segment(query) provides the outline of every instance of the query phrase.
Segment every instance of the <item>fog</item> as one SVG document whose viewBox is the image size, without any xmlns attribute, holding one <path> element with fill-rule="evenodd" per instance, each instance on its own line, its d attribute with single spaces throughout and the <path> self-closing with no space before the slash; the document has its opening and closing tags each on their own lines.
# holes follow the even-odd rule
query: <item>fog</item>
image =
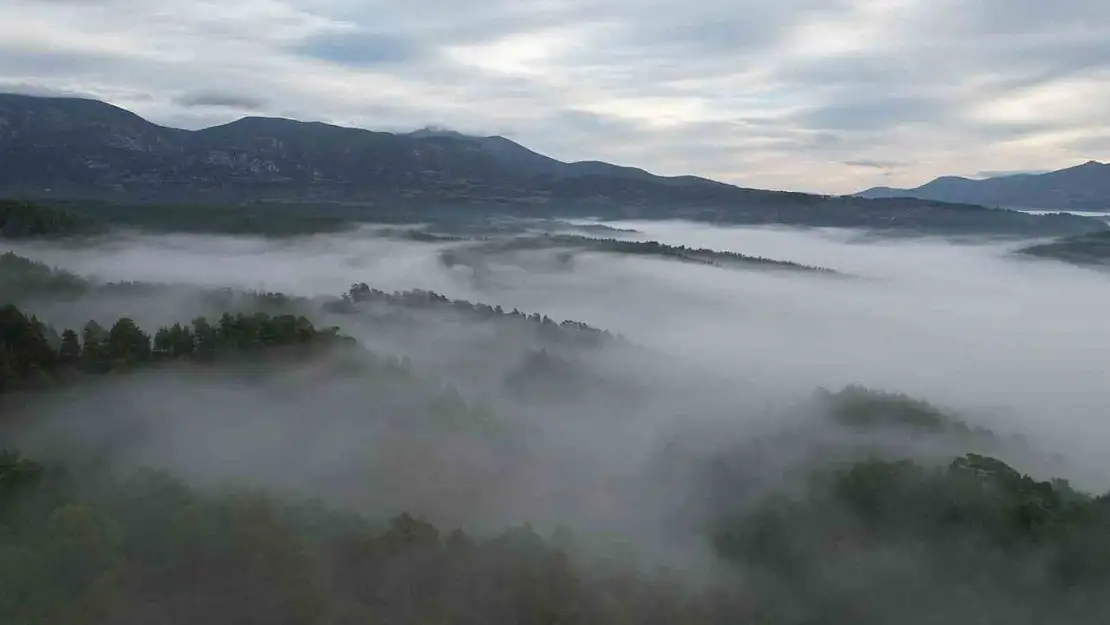
<svg viewBox="0 0 1110 625">
<path fill-rule="evenodd" d="M 388 415 L 422 413 L 412 392 L 393 386 L 370 389 L 358 380 L 304 375 L 258 382 L 140 374 L 88 393 L 115 428 L 100 424 L 99 436 L 86 431 L 59 396 L 48 400 L 49 425 L 34 432 L 36 442 L 63 431 L 133 463 L 165 465 L 205 483 L 244 481 L 315 494 L 364 509 L 406 506 L 452 523 L 485 525 L 532 519 L 629 529 L 631 518 L 667 514 L 690 495 L 650 470 L 675 433 L 703 431 L 702 451 L 750 439 L 816 410 L 811 401 L 813 390 L 859 384 L 928 399 L 1003 434 L 1023 434 L 1045 455 L 1067 453 L 1066 475 L 1082 488 L 1110 489 L 1110 471 L 1101 460 L 1110 431 L 1103 412 L 1110 398 L 1110 370 L 1101 365 L 1110 347 L 1104 311 L 1110 303 L 1106 274 L 1052 262 L 1016 259 L 1013 242 L 883 239 L 835 229 L 719 228 L 678 222 L 609 224 L 639 231 L 636 238 L 737 252 L 833 268 L 856 279 L 706 266 L 605 253 L 578 253 L 566 267 L 537 261 L 545 252 L 515 252 L 489 258 L 482 280 L 468 266 L 444 267 L 438 253 L 465 244 L 415 242 L 383 237 L 373 230 L 279 240 L 220 236 L 118 234 L 89 243 L 16 243 L 10 248 L 24 256 L 101 281 L 142 281 L 176 285 L 160 294 L 106 297 L 31 308 L 56 325 L 73 324 L 75 318 L 133 316 L 146 326 L 187 320 L 206 310 L 193 299 L 194 288 L 225 287 L 312 296 L 337 296 L 359 281 L 381 290 L 428 289 L 455 298 L 582 322 L 620 334 L 627 342 L 592 351 L 554 350 L 576 373 L 606 379 L 609 390 L 596 392 L 573 385 L 545 394 L 510 394 L 503 382 L 540 344 L 526 335 L 436 312 L 414 313 L 410 324 L 394 328 L 378 319 L 313 312 L 313 321 L 337 325 L 375 353 L 409 358 L 416 373 L 430 373 L 454 387 L 468 402 L 532 429 L 527 444 L 508 444 L 514 461 L 487 451 L 459 461 L 463 440 L 422 440 L 402 459 L 399 444 L 376 429 Z M 390 499 L 364 482 L 376 461 L 403 487 Z M 1012 458 L 1024 470 L 1046 472 L 1048 466 L 1020 453 Z M 482 484 L 481 494 L 460 484 Z"/>
<path fill-rule="evenodd" d="M 104 463 L 126 476 L 146 466 L 165 470 L 206 495 L 260 488 L 287 502 L 311 499 L 382 522 L 405 510 L 438 526 L 488 536 L 525 521 L 547 534 L 569 526 L 586 547 L 573 553 L 574 566 L 596 573 L 614 539 L 631 546 L 642 564 L 673 566 L 700 591 L 738 590 L 785 609 L 842 610 L 836 622 L 977 622 L 1013 611 L 1017 596 L 1049 613 L 1019 615 L 1031 622 L 1064 622 L 1051 589 L 1029 599 L 1003 579 L 1055 575 L 1035 538 L 1026 557 L 1002 558 L 987 544 L 968 550 L 962 540 L 1011 536 L 1013 512 L 988 489 L 954 514 L 988 509 L 952 531 L 947 502 L 967 495 L 962 484 L 892 494 L 889 505 L 923 517 L 942 507 L 934 525 L 876 516 L 907 534 L 861 531 L 847 503 L 809 495 L 811 469 L 863 465 L 873 456 L 937 466 L 970 452 L 986 454 L 1041 479 L 1060 476 L 1089 493 L 1110 491 L 1110 471 L 1105 462 L 1110 372 L 1101 364 L 1110 347 L 1104 312 L 1110 300 L 1105 272 L 1014 254 L 1021 243 L 985 239 L 895 238 L 839 229 L 723 228 L 680 222 L 618 222 L 599 235 L 724 251 L 833 269 L 834 274 L 760 263 L 707 264 L 683 255 L 575 249 L 571 239 L 542 238 L 542 227 L 500 228 L 464 241 L 368 227 L 342 233 L 277 239 L 121 232 L 95 238 L 10 243 L 14 253 L 83 276 L 94 285 L 22 294 L 17 306 L 59 328 L 132 317 L 147 331 L 205 314 L 215 323 L 223 312 L 295 313 L 353 339 L 314 352 L 267 350 L 236 360 L 149 358 L 143 367 L 74 377 L 47 393 L 3 394 L 4 441 L 37 459 L 62 461 L 81 475 Z M 898 396 L 836 393 L 850 384 L 924 399 L 968 425 L 921 426 L 897 420 L 935 415 Z M 763 577 L 760 534 L 728 542 L 730 532 L 759 532 L 768 513 L 780 532 L 769 559 L 787 567 Z M 1100 530 L 1096 523 L 1061 541 L 1059 552 L 1079 563 Z M 1092 599 L 1068 614 L 1104 615 L 1095 576 L 1071 597 Z M 855 551 L 838 547 L 844 532 L 875 541 Z M 778 509 L 771 492 L 797 495 L 798 507 Z M 529 246 L 499 245 L 499 237 L 535 236 Z M 789 559 L 810 549 L 798 579 Z M 862 426 L 872 408 L 891 421 Z M 282 292 L 294 300 L 254 296 L 250 292 Z M 318 556 L 331 567 L 344 560 L 329 552 Z M 976 577 L 977 590 L 968 595 L 964 578 Z"/>
</svg>

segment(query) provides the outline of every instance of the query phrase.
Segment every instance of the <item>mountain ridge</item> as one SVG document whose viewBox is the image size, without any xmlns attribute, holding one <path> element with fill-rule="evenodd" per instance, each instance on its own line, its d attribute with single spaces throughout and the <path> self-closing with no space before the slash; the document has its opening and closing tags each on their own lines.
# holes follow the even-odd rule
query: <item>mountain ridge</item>
<svg viewBox="0 0 1110 625">
<path fill-rule="evenodd" d="M 1103 222 L 1073 217 L 1035 219 L 1025 214 L 917 200 L 876 200 L 745 188 L 694 176 L 659 176 L 639 168 L 594 161 L 562 162 L 500 136 L 474 137 L 434 127 L 403 134 L 288 119 L 252 116 L 195 131 L 158 126 L 127 110 L 96 100 L 0 94 L 0 195 L 27 199 L 102 200 L 117 202 L 197 204 L 236 204 L 267 201 L 322 203 L 331 202 L 419 211 L 430 209 L 513 212 L 530 216 L 587 216 L 613 219 L 676 218 L 731 224 L 786 224 L 823 227 L 866 227 L 937 234 L 995 234 L 1033 236 L 1076 234 L 1110 228 Z"/>
<path fill-rule="evenodd" d="M 1091 211 L 1110 211 L 1110 164 L 1088 159 L 1085 163 L 1057 170 L 1041 173 L 1017 173 L 978 179 L 952 175 L 942 176 L 920 186 L 912 188 L 873 187 L 860 192 L 854 196 L 870 199 L 887 198 L 911 198 L 951 202 L 965 202 L 1003 208 Z"/>
</svg>

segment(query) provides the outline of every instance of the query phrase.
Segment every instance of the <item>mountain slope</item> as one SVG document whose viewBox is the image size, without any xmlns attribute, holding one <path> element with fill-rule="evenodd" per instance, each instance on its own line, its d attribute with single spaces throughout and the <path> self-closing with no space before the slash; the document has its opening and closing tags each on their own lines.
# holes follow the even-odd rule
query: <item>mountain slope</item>
<svg viewBox="0 0 1110 625">
<path fill-rule="evenodd" d="M 1110 164 L 1090 161 L 1081 165 L 1042 174 L 1019 174 L 976 180 L 954 176 L 945 176 L 913 189 L 901 189 L 886 187 L 875 187 L 859 193 L 858 197 L 875 198 L 909 197 L 949 202 L 972 203 L 990 206 L 1057 210 L 1110 211 Z"/>
<path fill-rule="evenodd" d="M 0 194 L 27 198 L 98 199 L 114 202 L 231 203 L 267 201 L 344 203 L 417 212 L 433 209 L 482 214 L 491 210 L 537 216 L 577 215 L 610 218 L 681 218 L 724 223 L 859 227 L 936 234 L 993 234 L 1041 236 L 1089 232 L 1110 229 L 1104 222 L 1074 217 L 1037 217 L 1017 213 L 912 200 L 875 200 L 747 189 L 692 176 L 662 177 L 640 169 L 593 161 L 567 163 L 539 154 L 504 137 L 475 137 L 433 129 L 397 134 L 285 119 L 251 117 L 194 132 L 155 125 L 125 110 L 97 101 L 67 98 L 45 98 L 0 94 Z"/>
</svg>

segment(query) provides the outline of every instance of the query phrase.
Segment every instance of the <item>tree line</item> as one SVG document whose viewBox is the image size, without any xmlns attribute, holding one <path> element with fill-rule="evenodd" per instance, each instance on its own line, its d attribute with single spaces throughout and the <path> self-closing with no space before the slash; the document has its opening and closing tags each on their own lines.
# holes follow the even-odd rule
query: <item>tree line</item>
<svg viewBox="0 0 1110 625">
<path fill-rule="evenodd" d="M 515 308 L 507 311 L 500 306 L 449 298 L 433 291 L 415 290 L 388 292 L 373 288 L 361 281 L 341 295 L 320 300 L 281 293 L 260 291 L 242 292 L 226 288 L 205 290 L 200 296 L 201 300 L 218 309 L 244 309 L 252 312 L 256 310 L 273 314 L 293 311 L 308 312 L 315 309 L 337 314 L 351 314 L 359 312 L 361 304 L 379 304 L 411 310 L 430 310 L 450 312 L 475 321 L 497 321 L 526 322 L 535 328 L 541 340 L 557 343 L 599 345 L 622 340 L 618 336 L 580 321 L 571 320 L 555 321 L 546 315 L 524 312 Z M 97 284 L 75 274 L 8 252 L 0 255 L 0 301 L 16 301 L 37 296 L 67 297 L 97 293 L 107 294 L 148 292 L 152 294 L 174 285 L 137 282 L 118 282 Z"/>
<path fill-rule="evenodd" d="M 359 310 L 358 304 L 372 304 L 376 303 L 413 309 L 452 311 L 474 320 L 482 321 L 500 318 L 527 322 L 535 326 L 541 338 L 557 341 L 577 342 L 582 344 L 597 345 L 611 342 L 620 339 L 608 331 L 594 327 L 582 322 L 570 320 L 556 322 L 546 315 L 525 313 L 515 308 L 507 312 L 501 305 L 490 305 L 449 298 L 436 292 L 418 289 L 392 292 L 375 289 L 363 282 L 355 284 L 337 300 L 325 305 L 325 310 L 337 313 L 353 313 Z"/>
<path fill-rule="evenodd" d="M 606 253 L 655 257 L 716 267 L 739 267 L 812 272 L 830 275 L 841 275 L 832 269 L 734 252 L 667 244 L 655 240 L 639 241 L 568 234 L 555 234 L 545 233 L 538 236 L 522 236 L 505 238 L 475 237 L 470 240 L 483 242 L 479 246 L 461 249 L 445 249 L 440 254 L 440 262 L 449 267 L 463 261 L 467 255 L 473 253 L 539 249 L 573 249 Z M 564 256 L 561 260 L 568 261 L 570 256 Z"/>
<path fill-rule="evenodd" d="M 635 241 L 613 238 L 596 238 L 573 235 L 545 235 L 556 244 L 565 244 L 581 246 L 592 250 L 632 255 L 654 256 L 704 264 L 717 267 L 736 266 L 746 266 L 762 268 L 772 268 L 831 274 L 838 274 L 833 269 L 735 252 L 666 244 L 658 241 Z"/>
<path fill-rule="evenodd" d="M 0 238 L 10 238 L 14 239 L 55 236 L 67 236 L 89 232 L 92 228 L 89 223 L 70 212 L 21 201 L 0 199 Z"/>
<path fill-rule="evenodd" d="M 129 317 L 120 318 L 107 328 L 91 320 L 78 332 L 70 328 L 59 332 L 32 315 L 28 316 L 13 304 L 0 307 L 0 392 L 21 386 L 45 382 L 76 372 L 99 373 L 132 368 L 147 363 L 187 359 L 203 360 L 277 347 L 316 344 L 337 340 L 338 328 L 317 328 L 304 316 L 284 315 L 225 313 L 213 323 L 201 315 L 188 324 L 176 323 L 158 328 L 152 335 L 144 331 Z"/>
</svg>

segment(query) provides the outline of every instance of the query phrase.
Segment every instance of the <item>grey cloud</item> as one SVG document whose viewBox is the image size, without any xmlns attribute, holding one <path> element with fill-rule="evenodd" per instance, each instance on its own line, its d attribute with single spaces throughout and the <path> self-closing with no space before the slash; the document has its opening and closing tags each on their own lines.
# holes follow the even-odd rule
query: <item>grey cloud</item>
<svg viewBox="0 0 1110 625">
<path fill-rule="evenodd" d="M 1110 162 L 1110 127 L 1100 129 L 1096 129 L 1091 135 L 1067 142 L 1067 146 L 1082 156 L 1075 160 L 1079 161 L 1094 160 L 1102 162 Z"/>
<path fill-rule="evenodd" d="M 1003 97 L 1021 90 L 1097 70 L 1110 69 L 1110 3 L 1070 0 L 1059 5 L 1025 0 L 989 0 L 970 4 L 944 0 L 934 3 L 917 5 L 912 11 L 913 30 L 908 30 L 895 47 L 866 49 L 849 54 L 802 60 L 787 60 L 779 63 L 774 74 L 786 85 L 820 104 L 798 118 L 799 123 L 836 130 L 880 130 L 904 123 L 921 122 L 986 140 L 1007 140 L 1056 129 L 1047 124 L 968 122 L 963 113 L 977 102 Z"/>
<path fill-rule="evenodd" d="M 95 98 L 95 95 L 87 92 L 53 87 L 49 86 L 23 82 L 12 82 L 0 80 L 0 93 L 6 93 L 42 97 L 65 97 L 88 98 Z"/>
<path fill-rule="evenodd" d="M 952 114 L 952 104 L 938 97 L 927 95 L 905 95 L 901 96 L 880 96 L 832 102 L 818 106 L 795 116 L 796 121 L 805 127 L 821 130 L 871 131 L 882 130 L 901 124 L 939 122 Z"/>
<path fill-rule="evenodd" d="M 1058 122 L 1045 121 L 1043 122 L 977 122 L 969 123 L 963 122 L 963 130 L 969 136 L 974 136 L 980 139 L 990 141 L 1010 141 L 1037 136 L 1042 134 L 1064 129 L 1064 125 Z"/>
<path fill-rule="evenodd" d="M 784 0 L 774 3 L 757 0 L 739 0 L 731 3 L 716 0 L 682 5 L 670 0 L 614 0 L 604 3 L 576 0 L 575 5 L 583 22 L 607 25 L 601 49 L 586 47 L 567 59 L 567 63 L 589 66 L 591 74 L 600 73 L 626 80 L 617 84 L 606 82 L 607 87 L 636 91 L 648 86 L 657 92 L 667 87 L 667 81 L 728 76 L 749 68 L 767 64 L 763 57 L 773 56 L 799 25 L 815 15 L 844 13 L 850 9 L 851 0 Z"/>
<path fill-rule="evenodd" d="M 250 110 L 262 109 L 266 104 L 265 100 L 250 95 L 219 91 L 197 91 L 178 96 L 174 101 L 182 106 L 189 108 L 198 107 L 228 108 Z"/>
<path fill-rule="evenodd" d="M 859 167 L 863 168 L 887 170 L 896 168 L 907 167 L 909 163 L 894 161 L 865 159 L 843 161 L 843 164 L 854 167 Z"/>
<path fill-rule="evenodd" d="M 839 145 L 843 143 L 842 139 L 838 134 L 825 132 L 826 133 L 817 133 L 810 135 L 810 141 L 816 145 L 826 145 L 828 146 Z"/>
<path fill-rule="evenodd" d="M 1096 0 L 1059 0 L 1055 2 L 1045 2 L 1041 0 L 979 0 L 970 3 L 959 0 L 941 0 L 931 3 L 933 7 L 922 26 L 938 28 L 958 34 L 994 35 L 1043 34 L 1074 29 L 1073 35 L 1110 23 L 1110 4 Z"/>
<path fill-rule="evenodd" d="M 49 50 L 30 50 L 9 46 L 0 41 L 0 78 L 13 80 L 18 78 L 37 83 L 55 77 L 70 79 L 79 74 L 104 70 L 106 65 L 120 61 L 118 57 L 92 52 L 84 53 Z"/>
<path fill-rule="evenodd" d="M 1009 176 L 1027 174 L 1041 174 L 1051 170 L 1039 169 L 1019 169 L 1017 170 L 987 170 L 976 172 L 975 177 L 980 178 L 988 178 Z"/>
<path fill-rule="evenodd" d="M 56 5 L 63 6 L 67 5 L 80 6 L 104 6 L 120 4 L 129 0 L 13 0 L 17 3 L 29 5 Z"/>
<path fill-rule="evenodd" d="M 297 46 L 294 50 L 301 54 L 340 64 L 356 66 L 366 66 L 401 63 L 417 60 L 429 53 L 429 49 L 422 43 L 414 39 L 390 34 L 360 31 L 349 33 L 336 33 L 315 36 Z"/>
</svg>

